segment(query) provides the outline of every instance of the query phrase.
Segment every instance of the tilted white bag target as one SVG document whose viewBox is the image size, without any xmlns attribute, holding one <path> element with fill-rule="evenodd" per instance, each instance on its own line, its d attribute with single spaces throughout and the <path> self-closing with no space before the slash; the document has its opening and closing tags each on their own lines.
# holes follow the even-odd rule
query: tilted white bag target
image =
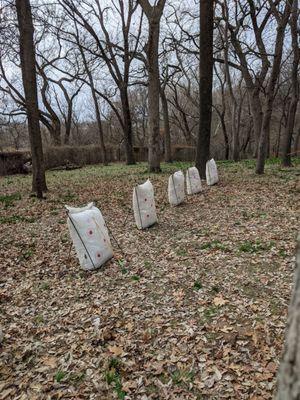
<svg viewBox="0 0 300 400">
<path fill-rule="evenodd" d="M 138 229 L 144 229 L 149 227 L 157 222 L 157 218 L 155 205 L 154 192 L 153 186 L 148 178 L 148 180 L 145 183 L 137 186 L 133 190 L 133 208 L 135 220 Z"/>
<path fill-rule="evenodd" d="M 95 207 L 93 203 L 89 203 L 87 206 L 80 208 L 65 206 L 68 211 L 68 218 L 67 222 L 70 233 L 81 267 L 85 270 L 90 270 L 98 268 L 111 258 L 113 257 L 113 252 L 107 228 L 103 217 L 99 209 Z"/>
<path fill-rule="evenodd" d="M 218 175 L 217 166 L 213 158 L 212 160 L 207 161 L 206 166 L 206 177 L 207 185 L 211 186 L 212 185 L 216 184 L 219 180 Z"/>
<path fill-rule="evenodd" d="M 168 195 L 169 203 L 174 206 L 178 205 L 184 201 L 185 195 L 185 190 L 184 175 L 182 171 L 177 171 L 169 177 L 168 184 Z"/>
<path fill-rule="evenodd" d="M 202 191 L 202 185 L 201 180 L 198 169 L 195 167 L 189 167 L 186 173 L 186 178 L 187 194 L 189 195 L 198 193 Z"/>
</svg>

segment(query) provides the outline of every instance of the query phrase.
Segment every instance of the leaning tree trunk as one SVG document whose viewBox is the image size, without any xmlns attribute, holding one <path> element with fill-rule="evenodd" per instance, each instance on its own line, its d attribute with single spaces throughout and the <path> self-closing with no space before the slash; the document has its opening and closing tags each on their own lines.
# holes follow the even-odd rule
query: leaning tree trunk
<svg viewBox="0 0 300 400">
<path fill-rule="evenodd" d="M 26 105 L 26 109 L 28 121 L 28 126 L 31 149 L 33 177 L 32 184 L 32 190 L 36 193 L 38 198 L 43 198 L 43 191 L 47 190 L 44 165 L 42 142 L 39 121 L 39 115 L 37 89 L 35 62 L 35 51 L 33 37 L 34 31 L 32 18 L 30 0 L 16 0 L 16 5 L 19 33 L 20 53 L 22 76 Z"/>
<path fill-rule="evenodd" d="M 196 155 L 196 165 L 202 178 L 205 178 L 206 163 L 210 155 L 211 120 L 212 112 L 212 89 L 213 67 L 213 16 L 214 14 L 213 1 L 200 0 L 200 88 L 199 86 L 200 94 L 199 127 Z"/>
<path fill-rule="evenodd" d="M 299 97 L 299 87 L 298 70 L 300 55 L 299 47 L 298 42 L 297 21 L 298 17 L 298 0 L 293 0 L 293 7 L 291 15 L 291 22 L 290 20 L 292 38 L 293 58 L 292 72 L 291 76 L 292 84 L 292 98 L 290 104 L 288 113 L 288 117 L 285 134 L 283 151 L 282 158 L 282 165 L 286 167 L 290 167 L 292 163 L 291 162 L 291 149 L 293 132 L 295 123 L 295 119 Z"/>
<path fill-rule="evenodd" d="M 296 260 L 296 266 L 293 292 L 289 310 L 288 322 L 287 324 L 284 351 L 280 366 L 278 377 L 278 387 L 277 400 L 300 400 L 300 235 L 299 233 Z"/>
<path fill-rule="evenodd" d="M 162 105 L 163 116 L 164 126 L 164 150 L 165 162 L 172 163 L 171 145 L 170 126 L 169 121 L 169 116 L 168 103 L 166 95 L 163 89 L 161 89 L 160 94 Z"/>
<path fill-rule="evenodd" d="M 228 160 L 229 158 L 229 140 L 226 125 L 225 121 L 225 117 L 224 113 L 222 113 L 221 118 L 221 122 L 222 130 L 224 138 L 225 154 L 225 160 Z"/>
</svg>

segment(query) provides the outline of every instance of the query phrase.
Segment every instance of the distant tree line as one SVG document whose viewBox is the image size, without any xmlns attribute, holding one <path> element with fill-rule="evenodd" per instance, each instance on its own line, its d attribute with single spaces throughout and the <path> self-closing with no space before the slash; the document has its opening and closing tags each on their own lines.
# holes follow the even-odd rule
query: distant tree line
<svg viewBox="0 0 300 400">
<path fill-rule="evenodd" d="M 146 0 L 52 0 L 45 2 L 41 0 L 2 0 L 0 14 L 0 135 L 11 135 L 12 143 L 19 147 L 22 123 L 27 119 L 33 159 L 43 172 L 42 159 L 34 150 L 46 143 L 58 145 L 87 141 L 85 126 L 93 126 L 93 134 L 90 140 L 100 145 L 103 164 L 107 164 L 106 147 L 112 143 L 118 143 L 124 150 L 127 164 L 135 164 L 133 145 L 149 146 L 149 171 L 159 172 L 162 155 L 167 163 L 172 161 L 171 144 L 183 144 L 197 147 L 196 164 L 203 176 L 206 161 L 211 156 L 211 145 L 217 146 L 220 157 L 237 161 L 246 156 L 256 157 L 256 173 L 263 174 L 266 157 L 280 155 L 284 166 L 291 166 L 291 156 L 299 153 L 300 122 L 299 113 L 299 17 L 298 0 L 237 1 L 233 0 L 212 1 Z"/>
</svg>

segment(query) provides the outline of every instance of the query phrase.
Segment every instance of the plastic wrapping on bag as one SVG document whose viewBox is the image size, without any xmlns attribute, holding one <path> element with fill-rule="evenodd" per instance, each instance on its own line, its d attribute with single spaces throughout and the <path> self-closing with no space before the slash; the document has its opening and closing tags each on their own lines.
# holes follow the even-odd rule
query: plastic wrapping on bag
<svg viewBox="0 0 300 400">
<path fill-rule="evenodd" d="M 187 194 L 190 195 L 198 193 L 202 191 L 202 185 L 201 180 L 198 169 L 195 167 L 189 167 L 186 173 L 186 180 Z"/>
<path fill-rule="evenodd" d="M 217 166 L 213 158 L 212 160 L 207 161 L 206 166 L 206 177 L 207 185 L 211 186 L 212 185 L 216 184 L 219 180 L 218 175 Z"/>
<path fill-rule="evenodd" d="M 138 229 L 144 229 L 149 227 L 157 222 L 156 208 L 155 206 L 154 191 L 153 187 L 149 179 L 143 184 L 136 186 L 133 190 L 133 208 L 135 220 Z"/>
<path fill-rule="evenodd" d="M 184 175 L 182 171 L 177 171 L 169 177 L 168 184 L 168 196 L 169 202 L 170 204 L 175 206 L 180 204 L 183 202 L 185 198 Z"/>
<path fill-rule="evenodd" d="M 108 232 L 102 215 L 99 209 L 95 207 L 93 203 L 89 203 L 87 206 L 80 208 L 65 206 L 68 211 L 68 218 L 67 222 L 70 233 L 81 267 L 85 270 L 89 270 L 96 269 L 100 267 L 113 256 L 113 252 Z"/>
</svg>

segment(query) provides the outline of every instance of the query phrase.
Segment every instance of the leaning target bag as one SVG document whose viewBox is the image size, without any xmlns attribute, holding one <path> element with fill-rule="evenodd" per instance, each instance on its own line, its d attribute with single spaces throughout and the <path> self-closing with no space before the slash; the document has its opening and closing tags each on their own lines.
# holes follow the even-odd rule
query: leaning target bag
<svg viewBox="0 0 300 400">
<path fill-rule="evenodd" d="M 218 175 L 217 166 L 213 158 L 212 160 L 207 161 L 206 166 L 206 175 L 207 185 L 211 186 L 212 185 L 216 184 L 219 180 Z"/>
<path fill-rule="evenodd" d="M 186 180 L 187 194 L 190 195 L 198 193 L 202 191 L 202 185 L 198 169 L 195 167 L 191 167 L 190 169 L 189 167 L 186 173 Z"/>
<path fill-rule="evenodd" d="M 81 267 L 85 270 L 92 270 L 100 267 L 113 256 L 113 252 L 107 228 L 106 227 L 104 219 L 99 209 L 95 207 L 93 203 L 89 203 L 86 207 L 76 208 L 65 206 L 67 210 L 68 218 L 67 222 L 70 233 Z"/>
<path fill-rule="evenodd" d="M 153 187 L 149 179 L 143 184 L 136 186 L 133 190 L 133 208 L 135 220 L 138 229 L 144 229 L 149 227 L 157 222 L 156 208 L 155 207 L 154 191 Z"/>
<path fill-rule="evenodd" d="M 169 203 L 174 206 L 178 205 L 184 201 L 185 195 L 184 179 L 184 175 L 182 171 L 177 171 L 169 177 L 168 184 L 168 195 Z"/>
</svg>

